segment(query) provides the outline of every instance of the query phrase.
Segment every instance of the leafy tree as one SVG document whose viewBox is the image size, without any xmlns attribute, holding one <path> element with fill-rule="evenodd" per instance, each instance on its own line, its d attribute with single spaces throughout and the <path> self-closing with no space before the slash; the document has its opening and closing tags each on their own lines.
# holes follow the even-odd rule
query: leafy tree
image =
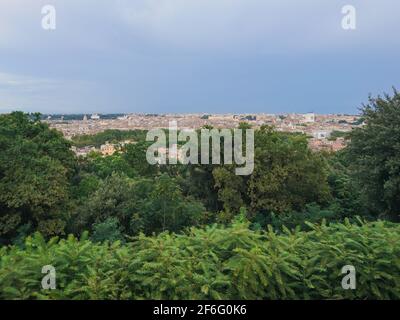
<svg viewBox="0 0 400 320">
<path fill-rule="evenodd" d="M 234 166 L 225 165 L 214 169 L 213 172 L 213 176 L 215 180 L 215 187 L 218 191 L 218 198 L 223 204 L 223 208 L 224 210 L 219 213 L 218 218 L 218 222 L 230 222 L 236 212 L 247 203 L 248 204 L 246 191 L 247 192 L 246 178 L 239 176 L 235 175 Z"/>
<path fill-rule="evenodd" d="M 149 234 L 154 232 L 158 233 L 166 230 L 173 231 L 179 231 L 184 228 L 199 224 L 207 218 L 207 214 L 203 205 L 199 202 L 183 195 L 178 183 L 172 178 L 164 174 L 155 179 L 153 186 L 142 200 L 137 202 L 136 212 L 132 221 L 132 230 L 139 230 Z M 136 188 L 141 188 L 143 187 L 140 183 Z"/>
<path fill-rule="evenodd" d="M 108 156 L 103 156 L 98 153 L 90 153 L 84 163 L 81 163 L 81 168 L 85 171 L 97 175 L 99 178 L 104 179 L 114 173 L 123 174 L 129 177 L 133 178 L 138 175 L 135 170 L 129 164 L 126 160 L 126 157 L 123 155 L 118 153 Z"/>
<path fill-rule="evenodd" d="M 329 223 L 344 221 L 340 210 L 334 206 L 331 206 L 327 208 L 322 208 L 318 205 L 314 204 L 307 204 L 305 209 L 301 211 L 284 212 L 279 214 L 272 213 L 269 215 L 257 214 L 253 221 L 253 227 L 256 229 L 265 229 L 269 225 L 279 232 L 285 228 L 292 230 L 297 229 L 306 230 L 310 230 L 309 223 L 321 224 L 324 220 Z"/>
<path fill-rule="evenodd" d="M 123 240 L 123 235 L 120 229 L 119 222 L 117 218 L 113 217 L 107 219 L 103 222 L 94 224 L 93 229 L 93 234 L 90 239 L 94 242 L 102 242 L 107 241 L 114 242 L 119 240 L 119 241 Z"/>
<path fill-rule="evenodd" d="M 97 190 L 88 197 L 86 201 L 80 209 L 80 213 L 77 217 L 76 223 L 79 223 L 81 229 L 90 229 L 92 225 L 105 222 L 108 218 L 116 218 L 121 226 L 123 232 L 127 232 L 129 227 L 130 220 L 135 208 L 135 199 L 131 180 L 125 176 L 114 173 L 101 182 Z"/>
<path fill-rule="evenodd" d="M 98 189 L 87 198 L 79 209 L 74 224 L 79 226 L 78 230 L 91 230 L 94 225 L 103 224 L 110 218 L 117 219 L 121 232 L 128 235 L 136 235 L 140 232 L 145 232 L 146 234 L 157 233 L 164 231 L 179 231 L 185 228 L 201 223 L 207 219 L 207 213 L 201 202 L 184 196 L 177 182 L 172 178 L 165 174 L 153 179 L 143 178 L 133 180 L 115 173 L 100 182 Z"/>
<path fill-rule="evenodd" d="M 370 97 L 368 105 L 363 105 L 362 110 L 363 117 L 366 123 L 362 128 L 356 129 L 351 133 L 351 142 L 347 149 L 348 161 L 352 174 L 360 189 L 363 196 L 363 200 L 372 214 L 387 216 L 398 219 L 400 218 L 400 114 L 400 95 L 395 89 L 393 96 L 385 95 L 381 97 L 374 98 Z"/>
<path fill-rule="evenodd" d="M 97 175 L 89 173 L 84 172 L 80 172 L 80 175 L 76 176 L 73 182 L 73 193 L 74 197 L 79 199 L 81 200 L 85 200 L 98 189 L 101 182 L 101 180 Z"/>
<path fill-rule="evenodd" d="M 325 155 L 329 164 L 329 170 L 328 181 L 331 192 L 333 198 L 330 204 L 330 208 L 338 213 L 337 216 L 340 220 L 346 217 L 350 218 L 358 215 L 367 218 L 368 212 L 364 203 L 363 203 L 360 190 L 356 182 L 352 179 L 350 171 L 346 162 L 346 150 L 335 153 L 329 153 Z"/>
<path fill-rule="evenodd" d="M 140 141 L 140 142 L 126 146 L 126 151 L 124 155 L 124 158 L 126 161 L 137 174 L 141 176 L 155 176 L 159 171 L 158 166 L 149 164 L 146 158 L 146 153 L 149 147 L 151 146 L 152 142 Z"/>
<path fill-rule="evenodd" d="M 5 115 L 0 115 L 0 167 L 0 237 L 9 239 L 16 235 L 17 227 L 30 223 L 34 229 L 39 230 L 45 235 L 64 234 L 65 222 L 68 218 L 68 203 L 70 195 L 70 181 L 75 171 L 75 160 L 69 144 L 58 131 L 52 130 L 45 124 L 40 122 L 38 115 L 30 115 L 19 112 L 15 112 Z"/>
<path fill-rule="evenodd" d="M 214 165 L 207 165 L 199 164 L 197 165 L 191 164 L 184 166 L 180 166 L 180 171 L 178 171 L 176 178 L 182 189 L 182 192 L 186 195 L 192 196 L 196 199 L 200 200 L 208 211 L 213 211 L 215 212 L 221 209 L 221 203 L 218 199 L 218 194 L 216 191 L 216 183 L 213 175 Z"/>
<path fill-rule="evenodd" d="M 400 225 L 381 221 L 370 223 L 346 221 L 340 224 L 308 224 L 309 232 L 285 229 L 279 234 L 270 227 L 267 231 L 256 231 L 249 229 L 249 222 L 239 216 L 230 226 L 212 225 L 202 228 L 193 228 L 185 234 L 163 233 L 156 236 L 139 235 L 132 243 L 124 244 L 120 242 L 94 243 L 90 242 L 85 232 L 79 240 L 72 235 L 65 239 L 54 238 L 47 242 L 39 233 L 26 239 L 24 248 L 13 246 L 0 248 L 0 299 L 198 299 L 202 300 L 213 299 L 239 300 L 248 299 L 386 299 L 400 299 L 400 267 L 397 261 L 400 254 Z M 43 276 L 40 271 L 43 266 L 50 264 L 57 269 L 57 288 L 53 290 L 42 290 L 40 283 Z M 341 268 L 346 265 L 353 265 L 357 271 L 357 290 L 343 290 Z"/>
<path fill-rule="evenodd" d="M 280 213 L 304 209 L 306 205 L 313 202 L 323 204 L 328 202 L 331 198 L 327 179 L 328 173 L 326 160 L 318 154 L 313 153 L 308 149 L 306 137 L 302 135 L 298 135 L 276 132 L 270 127 L 264 126 L 255 132 L 255 163 L 254 172 L 249 176 L 237 177 L 234 173 L 234 166 L 224 166 L 213 171 L 219 198 L 223 203 L 226 212 L 236 212 L 243 206 L 247 206 L 250 215 L 262 213 L 267 214 L 271 212 Z"/>
<path fill-rule="evenodd" d="M 268 210 L 278 213 L 293 210 L 302 210 L 308 202 L 324 203 L 330 199 L 329 189 L 327 181 L 327 167 L 323 158 L 319 155 L 311 152 L 308 147 L 305 135 L 294 135 L 278 133 L 269 127 L 263 127 L 256 135 L 255 162 L 255 169 L 249 180 L 249 195 L 251 199 L 251 208 L 253 211 Z"/>
<path fill-rule="evenodd" d="M 77 135 L 72 138 L 72 142 L 75 146 L 79 147 L 90 146 L 94 146 L 98 148 L 103 144 L 107 142 L 116 143 L 116 144 L 125 140 L 131 140 L 136 142 L 139 141 L 144 141 L 146 132 L 143 130 L 129 130 L 127 131 L 123 130 L 109 129 L 102 132 L 92 135 Z"/>
</svg>

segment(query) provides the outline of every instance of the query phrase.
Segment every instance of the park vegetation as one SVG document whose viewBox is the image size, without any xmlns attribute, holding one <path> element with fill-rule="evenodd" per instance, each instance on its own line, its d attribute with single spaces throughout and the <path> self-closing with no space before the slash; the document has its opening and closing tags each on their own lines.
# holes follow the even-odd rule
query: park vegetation
<svg viewBox="0 0 400 320">
<path fill-rule="evenodd" d="M 235 299 L 400 298 L 399 230 L 400 212 L 400 94 L 395 90 L 393 95 L 373 98 L 361 108 L 365 125 L 349 134 L 348 147 L 337 153 L 320 153 L 309 150 L 306 135 L 278 132 L 266 125 L 255 131 L 255 170 L 250 176 L 235 176 L 235 165 L 178 165 L 154 166 L 147 163 L 145 154 L 149 145 L 143 131 L 120 132 L 112 130 L 93 136 L 75 137 L 72 143 L 40 120 L 40 115 L 17 112 L 0 116 L 0 298 L 23 299 L 144 299 Z M 121 152 L 105 157 L 94 153 L 85 158 L 76 158 L 70 146 L 97 145 L 106 141 L 115 142 L 132 139 L 136 142 L 126 145 Z M 340 286 L 341 266 L 354 264 L 358 272 L 358 290 L 345 292 Z M 41 267 L 50 264 L 57 268 L 58 289 L 47 292 L 40 289 Z"/>
</svg>

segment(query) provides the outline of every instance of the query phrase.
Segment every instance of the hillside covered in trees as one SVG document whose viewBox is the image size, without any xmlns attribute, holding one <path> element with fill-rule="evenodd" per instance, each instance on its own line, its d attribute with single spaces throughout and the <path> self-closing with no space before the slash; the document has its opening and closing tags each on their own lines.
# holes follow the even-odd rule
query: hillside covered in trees
<svg viewBox="0 0 400 320">
<path fill-rule="evenodd" d="M 279 132 L 266 125 L 255 131 L 255 166 L 253 174 L 248 176 L 235 176 L 235 165 L 178 165 L 154 166 L 147 163 L 145 154 L 149 145 L 143 132 L 131 133 L 139 143 L 127 145 L 124 152 L 105 157 L 94 154 L 86 158 L 76 158 L 71 149 L 71 143 L 40 120 L 40 115 L 17 112 L 0 116 L 0 298 L 17 298 L 132 299 L 143 298 L 190 299 L 365 298 L 400 298 L 399 246 L 400 192 L 400 94 L 395 91 L 392 96 L 373 98 L 362 109 L 365 126 L 350 133 L 349 147 L 337 153 L 317 153 L 309 150 L 306 136 Z M 342 291 L 340 285 L 341 267 L 350 264 L 356 265 L 360 288 L 355 291 Z M 57 268 L 59 288 L 47 293 L 40 289 L 41 267 L 50 264 Z M 127 137 L 119 132 L 107 132 L 95 137 L 78 137 L 73 142 L 78 145 Z"/>
</svg>

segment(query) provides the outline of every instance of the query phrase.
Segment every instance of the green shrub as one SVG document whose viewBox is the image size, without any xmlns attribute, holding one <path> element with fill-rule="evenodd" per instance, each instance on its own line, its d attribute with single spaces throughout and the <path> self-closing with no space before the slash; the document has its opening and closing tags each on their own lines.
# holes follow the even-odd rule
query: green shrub
<svg viewBox="0 0 400 320">
<path fill-rule="evenodd" d="M 112 217 L 107 219 L 104 222 L 95 224 L 94 225 L 93 227 L 94 231 L 93 235 L 91 236 L 91 240 L 94 242 L 99 242 L 108 241 L 112 242 L 121 241 L 125 238 L 124 237 L 120 229 L 118 218 Z"/>
<path fill-rule="evenodd" d="M 213 225 L 204 229 L 193 228 L 185 234 L 164 233 L 150 237 L 141 235 L 123 246 L 120 242 L 99 244 L 90 242 L 85 233 L 80 240 L 72 236 L 62 240 L 55 238 L 46 243 L 39 233 L 27 238 L 24 250 L 15 246 L 0 248 L 0 299 L 7 299 L 400 299 L 400 226 L 383 222 L 349 224 L 348 220 L 342 224 L 309 224 L 311 232 L 285 230 L 278 234 L 270 227 L 268 231 L 251 231 L 247 221 L 237 220 L 229 227 Z M 41 290 L 42 266 L 51 264 L 56 268 L 57 290 Z M 352 265 L 357 269 L 357 290 L 344 290 L 341 286 L 343 275 L 340 270 L 346 265 Z"/>
</svg>

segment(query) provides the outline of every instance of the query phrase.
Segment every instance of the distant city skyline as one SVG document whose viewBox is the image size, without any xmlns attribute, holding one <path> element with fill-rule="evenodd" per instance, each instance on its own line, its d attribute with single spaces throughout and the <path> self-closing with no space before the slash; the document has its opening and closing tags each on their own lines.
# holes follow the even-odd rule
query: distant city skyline
<svg viewBox="0 0 400 320">
<path fill-rule="evenodd" d="M 327 113 L 305 112 L 284 112 L 268 113 L 264 112 L 246 113 L 237 113 L 227 112 L 223 113 L 215 112 L 217 113 L 194 112 L 186 112 L 178 113 L 169 112 L 151 113 L 141 112 L 111 113 L 104 112 L 84 113 L 86 112 L 80 113 L 76 113 L 72 112 L 70 113 L 42 113 L 42 115 L 47 116 L 82 116 L 82 117 L 87 116 L 88 120 L 92 115 L 98 115 L 100 119 L 103 116 L 117 116 L 140 115 L 152 115 L 152 114 L 161 116 L 166 115 L 176 115 L 174 116 L 183 115 L 238 115 L 242 116 L 249 115 L 290 115 L 288 114 L 299 115 L 313 114 L 318 115 L 341 115 L 360 116 L 360 113 Z"/>
<path fill-rule="evenodd" d="M 49 4 L 48 0 L 1 0 L 0 5 L 0 113 L 18 110 L 48 114 L 172 113 L 249 114 L 263 113 L 269 114 L 314 112 L 318 114 L 358 114 L 358 108 L 368 101 L 368 97 L 391 92 L 392 86 L 400 88 L 400 65 L 397 61 L 400 53 L 400 40 L 395 31 L 400 29 L 400 2 L 393 0 L 334 0 L 327 2 L 312 0 L 295 1 L 291 0 L 122 0 L 113 2 L 93 0 L 53 0 L 49 3 L 56 9 L 57 25 L 55 30 L 42 30 L 42 7 Z M 356 9 L 357 25 L 355 30 L 343 30 L 341 22 L 343 18 L 342 8 L 350 4 Z"/>
</svg>

